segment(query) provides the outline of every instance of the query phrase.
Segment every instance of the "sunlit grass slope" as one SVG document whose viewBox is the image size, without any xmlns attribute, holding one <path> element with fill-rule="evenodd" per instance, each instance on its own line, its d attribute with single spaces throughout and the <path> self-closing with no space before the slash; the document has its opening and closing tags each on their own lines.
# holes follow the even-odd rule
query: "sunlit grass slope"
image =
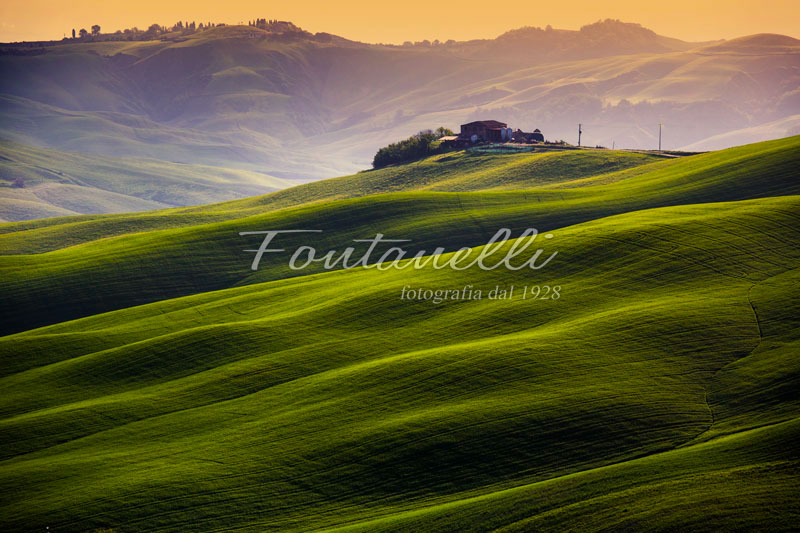
<svg viewBox="0 0 800 533">
<path fill-rule="evenodd" d="M 477 163 L 488 176 L 525 176 L 524 183 L 535 182 L 537 173 L 524 167 L 540 168 L 560 159 L 567 170 L 585 166 L 593 157 L 600 175 L 517 191 L 436 192 L 418 190 L 429 169 L 440 164 L 436 159 L 393 171 L 360 174 L 260 197 L 204 207 L 135 214 L 0 225 L 0 247 L 8 255 L 0 256 L 0 286 L 4 294 L 0 330 L 9 333 L 111 310 L 180 296 L 320 271 L 316 266 L 302 271 L 288 270 L 286 257 L 264 262 L 257 273 L 249 270 L 252 255 L 242 251 L 257 246 L 260 237 L 239 237 L 238 232 L 274 229 L 319 229 L 321 234 L 281 238 L 288 251 L 301 244 L 314 245 L 322 252 L 354 244 L 350 241 L 372 237 L 379 231 L 389 238 L 413 239 L 408 248 L 431 250 L 440 245 L 449 250 L 483 244 L 502 226 L 518 232 L 530 227 L 546 231 L 612 215 L 661 206 L 800 194 L 796 165 L 800 136 L 680 159 L 652 163 L 614 173 L 601 173 L 609 156 L 577 153 L 536 156 L 480 156 Z M 404 179 L 411 191 L 330 201 L 351 192 L 350 196 L 387 190 Z M 495 183 L 478 172 L 465 172 L 460 183 Z M 451 185 L 457 182 L 456 165 L 440 178 Z M 473 162 L 467 154 L 462 155 L 467 169 Z M 37 303 L 48 298 L 46 309 Z"/>
<path fill-rule="evenodd" d="M 670 529 L 675 530 L 792 529 L 798 516 L 800 408 L 797 397 L 800 287 L 800 196 L 779 197 L 646 209 L 563 227 L 540 246 L 559 253 L 543 270 L 346 270 L 273 281 L 153 303 L 0 338 L 3 375 L 0 379 L 0 525 L 4 529 L 84 530 L 109 526 L 124 531 L 243 529 L 309 530 L 342 527 L 365 531 Z M 517 288 L 515 299 L 441 302 L 400 300 L 406 285 L 416 288 Z M 519 288 L 536 283 L 561 286 L 558 300 L 521 300 Z"/>
<path fill-rule="evenodd" d="M 124 221 L 131 231 L 137 231 L 198 223 L 197 213 L 214 213 L 219 217 L 230 218 L 308 204 L 386 193 L 434 190 L 449 192 L 530 188 L 607 174 L 618 180 L 629 174 L 617 172 L 624 169 L 647 168 L 645 164 L 663 161 L 663 157 L 646 154 L 617 151 L 588 151 L 546 151 L 534 153 L 501 155 L 459 152 L 436 156 L 418 162 L 314 182 L 292 188 L 287 194 L 271 194 L 241 200 L 179 210 L 163 211 L 159 215 L 169 214 L 168 218 L 136 218 L 137 223 L 129 217 L 115 217 L 115 221 Z M 99 219 L 107 221 L 107 217 L 87 216 L 79 219 L 74 217 L 65 221 L 56 219 L 27 221 L 0 230 L 26 229 Z M 104 229 L 105 223 L 92 227 L 99 234 L 108 235 L 123 232 L 123 224 L 112 225 L 113 230 Z M 65 243 L 57 239 L 51 246 L 61 247 L 74 242 L 81 234 L 77 234 Z M 148 225 L 142 225 L 142 220 L 150 221 Z"/>
</svg>

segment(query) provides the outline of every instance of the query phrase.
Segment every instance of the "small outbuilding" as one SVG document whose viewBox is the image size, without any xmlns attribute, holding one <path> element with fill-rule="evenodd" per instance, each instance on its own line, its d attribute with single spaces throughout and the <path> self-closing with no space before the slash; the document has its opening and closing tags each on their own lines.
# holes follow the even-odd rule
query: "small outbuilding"
<svg viewBox="0 0 800 533">
<path fill-rule="evenodd" d="M 540 130 L 536 129 L 532 132 L 525 132 L 519 129 L 513 132 L 513 140 L 516 142 L 525 143 L 529 143 L 544 142 L 544 137 Z"/>
</svg>

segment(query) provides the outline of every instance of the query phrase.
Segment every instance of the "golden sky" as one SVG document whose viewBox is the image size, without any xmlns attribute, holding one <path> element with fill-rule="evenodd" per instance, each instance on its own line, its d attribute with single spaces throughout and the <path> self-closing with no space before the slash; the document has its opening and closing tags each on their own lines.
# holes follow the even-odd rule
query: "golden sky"
<svg viewBox="0 0 800 533">
<path fill-rule="evenodd" d="M 290 2 L 271 2 L 248 0 L 181 0 L 175 1 L 153 0 L 0 0 L 0 41 L 59 39 L 70 32 L 100 24 L 104 33 L 134 26 L 145 28 L 154 22 L 169 26 L 178 20 L 223 22 L 233 24 L 256 18 L 289 20 L 312 32 L 324 31 L 367 42 L 401 43 L 406 40 L 492 38 L 507 30 L 523 26 L 552 26 L 559 29 L 577 29 L 583 25 L 607 18 L 639 23 L 663 35 L 694 41 L 730 38 L 762 32 L 780 33 L 800 38 L 800 2 L 796 0 L 675 0 L 660 2 L 649 0 L 598 1 L 574 0 L 563 2 L 444 0 L 297 0 Z"/>
</svg>

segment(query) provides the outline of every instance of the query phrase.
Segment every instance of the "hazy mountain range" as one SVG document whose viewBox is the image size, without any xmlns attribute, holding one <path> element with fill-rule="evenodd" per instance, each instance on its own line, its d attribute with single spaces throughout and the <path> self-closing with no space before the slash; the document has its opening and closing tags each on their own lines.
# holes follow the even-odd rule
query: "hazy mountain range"
<svg viewBox="0 0 800 533">
<path fill-rule="evenodd" d="M 800 126 L 800 41 L 786 36 L 761 34 L 722 42 L 692 43 L 664 37 L 636 24 L 605 20 L 574 31 L 522 27 L 490 40 L 397 46 L 357 43 L 328 34 L 276 33 L 245 26 L 220 27 L 185 36 L 146 42 L 70 42 L 48 46 L 3 45 L 0 57 L 0 137 L 24 145 L 118 158 L 149 158 L 165 162 L 251 171 L 264 176 L 263 191 L 286 185 L 282 180 L 309 180 L 345 174 L 367 167 L 377 148 L 423 129 L 444 125 L 455 129 L 464 121 L 480 118 L 498 119 L 525 130 L 540 128 L 548 139 L 577 142 L 577 123 L 583 123 L 583 144 L 623 148 L 656 148 L 659 123 L 663 123 L 664 148 L 713 149 L 797 133 Z M 250 195 L 257 180 L 249 174 L 242 189 L 235 179 L 226 183 L 227 192 L 219 200 Z M 14 166 L 21 166 L 6 143 L 3 184 L 14 180 Z M 198 202 L 190 195 L 176 196 L 166 205 L 185 205 Z"/>
</svg>

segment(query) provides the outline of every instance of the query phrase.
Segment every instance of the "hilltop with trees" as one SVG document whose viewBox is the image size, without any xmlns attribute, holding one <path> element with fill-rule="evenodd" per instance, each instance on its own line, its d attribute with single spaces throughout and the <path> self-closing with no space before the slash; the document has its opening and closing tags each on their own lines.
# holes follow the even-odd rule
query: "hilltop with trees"
<svg viewBox="0 0 800 533">
<path fill-rule="evenodd" d="M 101 26 L 97 24 L 91 25 L 91 33 L 84 28 L 78 30 L 76 37 L 76 29 L 71 29 L 72 38 L 65 38 L 64 41 L 84 41 L 95 42 L 118 41 L 141 41 L 156 40 L 169 35 L 176 36 L 187 35 L 224 25 L 210 22 L 179 21 L 170 26 L 166 26 L 156 23 L 152 24 L 145 30 L 134 27 L 118 30 L 112 33 L 101 33 Z"/>
<path fill-rule="evenodd" d="M 64 38 L 63 41 L 97 42 L 118 41 L 145 41 L 186 36 L 214 28 L 227 26 L 223 23 L 201 22 L 182 20 L 168 26 L 156 23 L 152 24 L 145 30 L 134 27 L 118 30 L 112 33 L 101 33 L 101 26 L 97 24 L 92 25 L 90 32 L 84 28 L 77 30 L 73 28 L 71 32 L 72 38 Z M 289 34 L 313 37 L 314 35 L 288 21 L 282 21 L 263 18 L 256 18 L 247 22 L 248 27 L 260 29 L 273 34 L 284 35 Z"/>
</svg>

